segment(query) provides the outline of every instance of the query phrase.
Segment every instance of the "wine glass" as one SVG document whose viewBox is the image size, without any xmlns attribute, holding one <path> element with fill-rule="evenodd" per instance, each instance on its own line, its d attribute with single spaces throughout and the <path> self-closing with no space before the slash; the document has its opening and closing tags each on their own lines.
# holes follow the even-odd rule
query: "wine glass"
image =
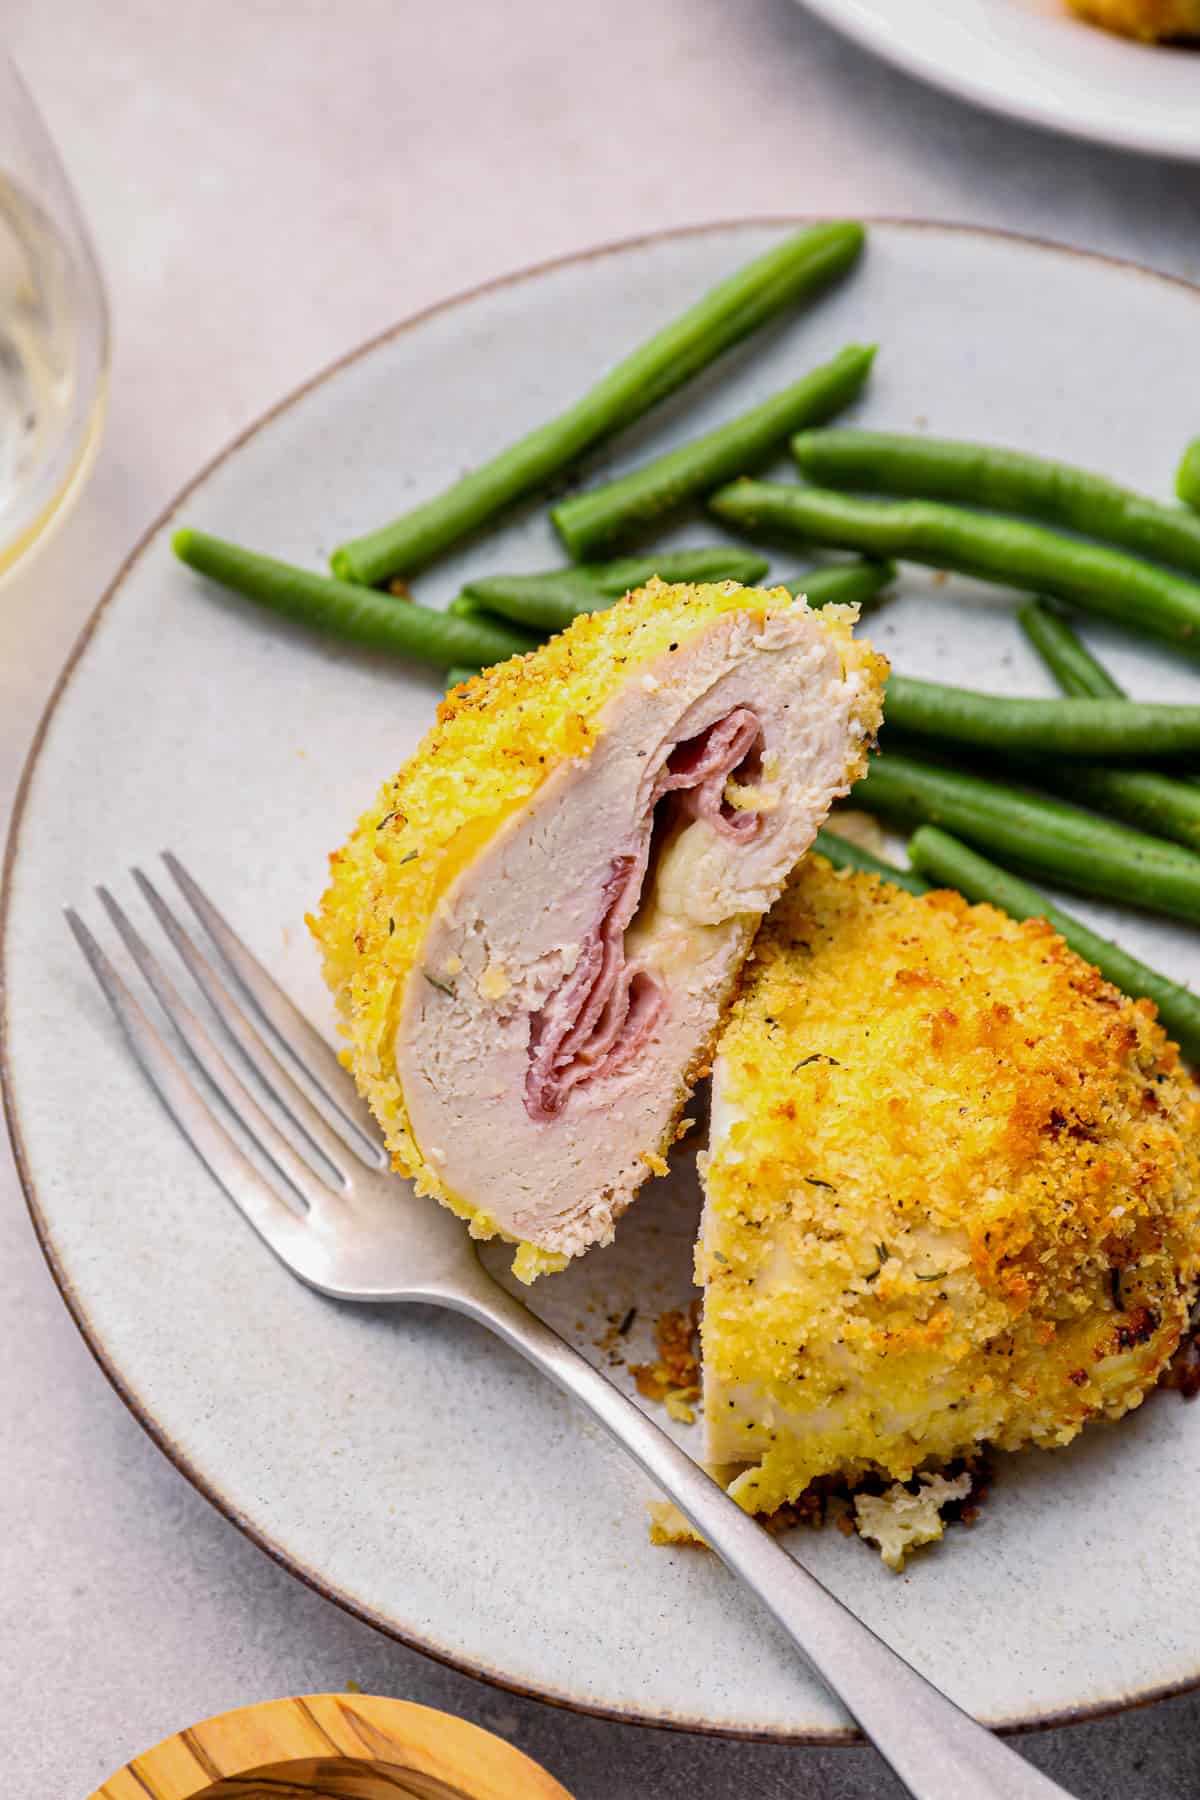
<svg viewBox="0 0 1200 1800">
<path fill-rule="evenodd" d="M 0 576 L 39 538 L 82 485 L 99 439 L 106 391 L 109 342 L 108 311 L 101 278 L 78 206 L 45 126 L 13 62 L 0 47 Z"/>
</svg>

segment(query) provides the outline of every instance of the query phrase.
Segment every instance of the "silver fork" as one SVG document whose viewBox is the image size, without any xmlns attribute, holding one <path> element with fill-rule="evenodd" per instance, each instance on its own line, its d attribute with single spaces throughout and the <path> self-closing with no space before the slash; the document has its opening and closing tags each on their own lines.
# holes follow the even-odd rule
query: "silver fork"
<svg viewBox="0 0 1200 1800">
<path fill-rule="evenodd" d="M 483 1324 L 591 1411 L 669 1496 L 730 1569 L 746 1583 L 846 1707 L 915 1800 L 1045 1800 L 1065 1793 L 960 1709 L 878 1638 L 783 1549 L 655 1424 L 580 1354 L 487 1275 L 462 1224 L 431 1200 L 419 1200 L 390 1171 L 374 1123 L 332 1050 L 237 936 L 172 854 L 165 864 L 218 955 L 203 952 L 144 874 L 133 870 L 134 881 L 235 1045 L 293 1123 L 294 1134 L 283 1131 L 261 1106 L 118 903 L 104 887 L 98 890 L 103 906 L 196 1066 L 292 1192 L 289 1206 L 227 1128 L 200 1082 L 167 1043 L 76 911 L 67 909 L 67 920 L 139 1061 L 176 1122 L 235 1205 L 286 1267 L 311 1287 L 339 1299 L 373 1303 L 416 1302 L 446 1306 Z M 313 1083 L 329 1112 L 315 1103 L 267 1040 L 263 1026 Z"/>
</svg>

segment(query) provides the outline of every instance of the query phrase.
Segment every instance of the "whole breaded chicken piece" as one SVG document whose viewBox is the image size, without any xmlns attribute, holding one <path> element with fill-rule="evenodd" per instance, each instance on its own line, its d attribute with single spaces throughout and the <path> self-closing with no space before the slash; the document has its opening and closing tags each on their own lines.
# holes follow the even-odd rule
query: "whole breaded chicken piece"
<svg viewBox="0 0 1200 1800">
<path fill-rule="evenodd" d="M 661 1172 L 686 1095 L 709 1057 L 719 1023 L 756 928 L 835 800 L 862 772 L 881 717 L 883 660 L 852 636 L 853 608 L 810 609 L 783 589 L 760 591 L 729 582 L 695 587 L 652 583 L 605 611 L 585 616 L 543 647 L 453 691 L 428 736 L 331 861 L 332 879 L 314 926 L 349 1048 L 346 1059 L 382 1127 L 397 1168 L 468 1221 L 475 1236 L 504 1235 L 521 1246 L 514 1268 L 525 1279 L 611 1238 L 615 1221 L 650 1172 Z"/>
<path fill-rule="evenodd" d="M 879 1474 L 901 1481 L 987 1447 L 1063 1446 L 1092 1418 L 1117 1418 L 1144 1399 L 1182 1339 L 1197 1290 L 1200 1223 L 1197 1092 L 1147 1002 L 1124 998 L 1039 919 L 1021 923 L 945 891 L 917 897 L 813 855 L 797 872 L 760 933 L 716 1057 L 704 1224 L 696 1258 L 705 1293 L 702 1341 L 708 1459 L 742 1466 L 732 1490 L 748 1511 L 771 1511 L 799 1497 L 817 1476 Z"/>
<path fill-rule="evenodd" d="M 1086 19 L 1116 33 L 1149 41 L 1159 41 L 1200 36 L 1200 0 L 1067 0 L 1073 10 Z"/>
</svg>

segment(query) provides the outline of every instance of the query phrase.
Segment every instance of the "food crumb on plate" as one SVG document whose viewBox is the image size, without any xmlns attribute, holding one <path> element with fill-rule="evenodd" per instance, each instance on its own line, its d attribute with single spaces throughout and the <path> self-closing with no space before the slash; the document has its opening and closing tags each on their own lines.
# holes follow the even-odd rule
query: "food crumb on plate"
<svg viewBox="0 0 1200 1800">
<path fill-rule="evenodd" d="M 630 1366 L 637 1388 L 644 1397 L 665 1405 L 670 1416 L 684 1423 L 692 1423 L 691 1402 L 699 1399 L 701 1391 L 698 1343 L 699 1301 L 695 1299 L 688 1309 L 674 1308 L 663 1312 L 657 1321 L 655 1331 L 658 1361 Z"/>
<path fill-rule="evenodd" d="M 895 1483 L 881 1495 L 860 1494 L 854 1501 L 854 1518 L 859 1535 L 875 1543 L 885 1564 L 896 1573 L 903 1571 L 907 1555 L 915 1548 L 940 1540 L 944 1533 L 943 1506 L 949 1502 L 965 1500 L 972 1488 L 972 1476 L 965 1472 L 952 1480 L 933 1472 L 919 1475 L 916 1491 L 903 1483 Z"/>
</svg>

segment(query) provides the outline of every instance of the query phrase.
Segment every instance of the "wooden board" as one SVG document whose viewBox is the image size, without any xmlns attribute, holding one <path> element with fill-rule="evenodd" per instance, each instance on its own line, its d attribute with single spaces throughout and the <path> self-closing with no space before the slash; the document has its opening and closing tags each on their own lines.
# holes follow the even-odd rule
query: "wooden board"
<svg viewBox="0 0 1200 1800">
<path fill-rule="evenodd" d="M 457 1717 L 392 1698 L 328 1694 L 278 1700 L 219 1715 L 184 1730 L 136 1758 L 97 1789 L 90 1800 L 319 1800 L 402 1800 L 572 1800 L 569 1794 L 546 1772 L 506 1742 Z"/>
</svg>

